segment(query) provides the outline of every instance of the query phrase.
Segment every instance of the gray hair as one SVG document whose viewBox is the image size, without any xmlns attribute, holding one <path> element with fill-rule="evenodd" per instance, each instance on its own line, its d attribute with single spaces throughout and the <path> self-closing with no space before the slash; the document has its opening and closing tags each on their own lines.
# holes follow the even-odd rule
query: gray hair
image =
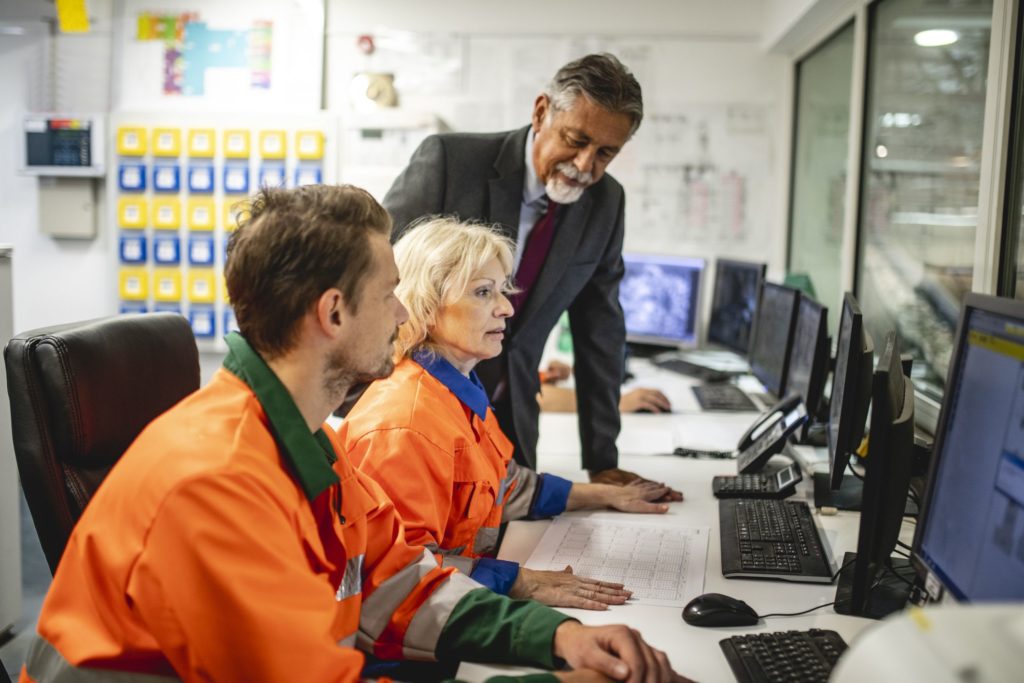
<svg viewBox="0 0 1024 683">
<path fill-rule="evenodd" d="M 567 64 L 559 69 L 544 91 L 554 111 L 565 111 L 571 108 L 578 96 L 583 95 L 604 109 L 614 113 L 626 114 L 632 119 L 631 136 L 637 131 L 643 118 L 643 107 L 641 87 L 635 77 L 614 55 L 603 53 L 588 55 Z"/>
</svg>

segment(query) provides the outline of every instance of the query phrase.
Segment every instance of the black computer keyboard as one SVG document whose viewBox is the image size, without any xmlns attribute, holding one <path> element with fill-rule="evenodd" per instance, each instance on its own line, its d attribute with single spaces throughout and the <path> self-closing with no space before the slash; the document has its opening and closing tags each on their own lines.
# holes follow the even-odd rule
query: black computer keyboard
<svg viewBox="0 0 1024 683">
<path fill-rule="evenodd" d="M 718 370 L 683 359 L 676 356 L 652 357 L 652 363 L 656 366 L 680 374 L 700 379 L 706 382 L 724 382 L 736 374 L 726 371 Z"/>
<path fill-rule="evenodd" d="M 808 505 L 804 502 L 739 498 L 719 500 L 719 512 L 722 570 L 725 578 L 771 578 L 797 582 L 831 583 L 833 572 Z"/>
<path fill-rule="evenodd" d="M 793 681 L 819 683 L 826 682 L 840 655 L 847 649 L 847 645 L 836 631 L 816 629 L 805 631 L 793 631 L 734 636 L 720 641 L 720 646 L 739 683 L 752 683 Z"/>
<path fill-rule="evenodd" d="M 761 498 L 780 499 L 785 498 L 794 493 L 796 484 L 802 480 L 802 475 L 798 467 L 790 465 L 785 468 L 772 474 L 759 473 L 753 474 L 742 474 L 734 476 L 715 476 L 712 481 L 713 494 L 719 498 Z"/>
<path fill-rule="evenodd" d="M 731 384 L 705 384 L 691 387 L 702 409 L 709 411 L 758 411 L 757 405 L 738 387 Z"/>
</svg>

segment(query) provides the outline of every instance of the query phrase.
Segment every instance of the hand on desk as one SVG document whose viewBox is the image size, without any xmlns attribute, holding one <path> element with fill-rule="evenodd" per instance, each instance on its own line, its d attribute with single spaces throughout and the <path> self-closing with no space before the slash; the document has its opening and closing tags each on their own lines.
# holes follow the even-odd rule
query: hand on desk
<svg viewBox="0 0 1024 683">
<path fill-rule="evenodd" d="M 645 412 L 650 413 L 669 413 L 672 408 L 669 399 L 660 391 L 656 389 L 640 387 L 623 393 L 620 398 L 619 407 L 621 413 Z"/>
<path fill-rule="evenodd" d="M 593 610 L 606 610 L 608 605 L 624 604 L 633 592 L 624 589 L 622 584 L 605 582 L 574 575 L 571 566 L 562 571 L 534 570 L 520 567 L 518 575 L 509 592 L 509 597 L 517 599 L 533 599 L 543 604 L 555 607 L 569 607 Z"/>
<path fill-rule="evenodd" d="M 682 493 L 671 488 L 662 483 L 655 482 L 646 479 L 637 474 L 617 468 L 612 468 L 596 472 L 588 472 L 591 483 L 610 484 L 620 486 L 624 486 L 636 482 L 640 482 L 653 484 L 665 487 L 668 491 L 661 497 L 660 502 L 675 502 L 682 501 L 683 497 Z"/>
<path fill-rule="evenodd" d="M 589 627 L 574 621 L 563 622 L 555 631 L 554 653 L 577 670 L 565 676 L 557 674 L 564 681 L 588 681 L 603 680 L 581 670 L 588 669 L 613 679 L 633 683 L 663 681 L 684 682 L 688 680 L 673 671 L 664 652 L 655 649 L 646 643 L 637 631 L 621 625 Z"/>
<path fill-rule="evenodd" d="M 662 501 L 672 490 L 665 485 L 639 478 L 625 485 L 573 483 L 567 502 L 566 510 L 611 508 L 619 511 L 631 513 L 664 513 L 668 511 L 668 505 L 653 501 Z"/>
</svg>

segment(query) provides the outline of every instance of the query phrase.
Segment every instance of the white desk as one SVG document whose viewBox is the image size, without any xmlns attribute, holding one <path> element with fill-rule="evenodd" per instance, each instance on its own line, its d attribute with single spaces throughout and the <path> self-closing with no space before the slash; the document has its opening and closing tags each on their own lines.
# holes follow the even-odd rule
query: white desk
<svg viewBox="0 0 1024 683">
<path fill-rule="evenodd" d="M 686 500 L 672 505 L 667 515 L 687 527 L 704 526 L 711 529 L 703 592 L 720 592 L 746 601 L 757 613 L 795 612 L 835 600 L 835 584 L 801 584 L 773 581 L 725 579 L 721 572 L 717 501 L 711 493 L 711 478 L 717 474 L 735 474 L 735 461 L 684 459 L 669 455 L 646 455 L 642 453 L 666 452 L 664 445 L 680 434 L 686 437 L 686 444 L 721 449 L 732 447 L 753 418 L 753 414 L 684 413 L 668 415 L 625 415 L 620 440 L 620 466 L 657 480 L 663 480 L 682 491 Z M 703 683 L 735 680 L 717 641 L 737 633 L 824 628 L 837 631 L 848 643 L 873 621 L 836 614 L 830 606 L 800 617 L 775 617 L 760 621 L 758 626 L 735 628 L 699 628 L 683 623 L 679 609 L 634 604 L 614 607 L 604 612 L 567 609 L 563 611 L 586 624 L 624 623 L 639 630 L 650 644 L 665 651 L 677 671 Z M 586 480 L 580 468 L 575 415 L 541 414 L 541 439 L 538 450 L 538 469 L 577 481 Z M 551 522 L 511 522 L 498 557 L 524 563 Z M 820 518 L 838 563 L 846 551 L 856 550 L 859 514 L 842 512 Z M 459 669 L 459 679 L 478 682 L 498 672 L 521 672 L 529 670 L 465 664 Z M 793 499 L 804 499 L 813 505 L 812 484 L 806 475 Z"/>
</svg>

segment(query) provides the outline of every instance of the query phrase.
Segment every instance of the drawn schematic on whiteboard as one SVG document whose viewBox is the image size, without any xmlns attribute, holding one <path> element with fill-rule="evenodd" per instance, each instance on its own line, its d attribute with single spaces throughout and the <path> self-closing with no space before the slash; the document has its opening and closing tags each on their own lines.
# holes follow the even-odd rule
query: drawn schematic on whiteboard
<svg viewBox="0 0 1024 683">
<path fill-rule="evenodd" d="M 657 523 L 625 521 L 609 516 L 574 517 L 570 515 L 557 518 L 552 522 L 525 565 L 532 569 L 561 570 L 569 565 L 575 574 L 604 581 L 621 583 L 633 593 L 632 601 L 639 604 L 680 607 L 702 593 L 709 534 L 708 527 L 684 528 Z"/>
</svg>

